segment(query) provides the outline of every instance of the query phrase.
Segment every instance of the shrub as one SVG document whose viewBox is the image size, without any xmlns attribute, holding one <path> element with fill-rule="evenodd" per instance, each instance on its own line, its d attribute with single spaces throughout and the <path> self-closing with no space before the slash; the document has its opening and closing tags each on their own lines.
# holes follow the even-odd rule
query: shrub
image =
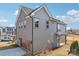
<svg viewBox="0 0 79 59">
<path fill-rule="evenodd" d="M 76 52 L 76 50 L 78 47 L 78 41 L 73 41 L 70 47 L 70 52 L 72 53 Z"/>
</svg>

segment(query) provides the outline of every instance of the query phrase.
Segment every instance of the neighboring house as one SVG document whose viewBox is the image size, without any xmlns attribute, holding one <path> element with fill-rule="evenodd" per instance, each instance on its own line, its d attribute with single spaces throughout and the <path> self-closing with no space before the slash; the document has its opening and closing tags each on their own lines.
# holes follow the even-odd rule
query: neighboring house
<svg viewBox="0 0 79 59">
<path fill-rule="evenodd" d="M 13 40 L 13 37 L 11 36 L 15 35 L 15 27 L 0 27 L 0 41 L 3 40 Z"/>
<path fill-rule="evenodd" d="M 22 6 L 20 7 L 19 12 L 17 16 L 16 29 L 16 36 L 17 42 L 16 40 L 17 45 L 18 45 L 23 48 L 30 51 L 31 52 L 33 53 L 31 54 L 34 54 L 42 50 L 44 50 L 58 47 L 60 46 L 60 42 L 61 43 L 65 44 L 66 42 L 66 25 L 65 23 L 54 18 L 52 16 L 49 12 L 46 6 L 43 5 L 33 10 L 29 8 Z"/>
</svg>

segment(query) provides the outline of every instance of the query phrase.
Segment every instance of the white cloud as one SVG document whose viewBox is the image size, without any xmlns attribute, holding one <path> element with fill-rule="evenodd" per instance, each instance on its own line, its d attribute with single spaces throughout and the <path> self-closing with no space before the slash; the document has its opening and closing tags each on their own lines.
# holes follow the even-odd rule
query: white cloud
<svg viewBox="0 0 79 59">
<path fill-rule="evenodd" d="M 58 19 L 68 24 L 75 21 L 73 21 L 74 19 L 72 17 L 68 16 L 57 16 L 57 20 Z"/>
<path fill-rule="evenodd" d="M 9 21 L 6 19 L 0 19 L 0 22 L 4 23 Z"/>
<path fill-rule="evenodd" d="M 66 12 L 66 16 L 57 16 L 56 15 L 57 19 L 64 21 L 67 25 L 67 29 L 74 28 L 79 28 L 78 26 L 79 20 L 79 10 L 73 9 L 70 10 Z"/>
<path fill-rule="evenodd" d="M 14 13 L 14 15 L 17 15 L 18 13 L 18 8 Z"/>
<path fill-rule="evenodd" d="M 69 10 L 67 13 L 67 15 L 74 17 L 79 17 L 79 10 L 71 9 L 73 10 Z"/>
<path fill-rule="evenodd" d="M 67 23 L 74 23 L 79 22 L 79 10 L 73 9 L 71 11 L 70 9 L 67 13 L 67 16 L 57 16 L 57 19 L 61 20 Z"/>
<path fill-rule="evenodd" d="M 79 22 L 79 17 L 74 17 L 74 18 L 70 16 L 57 16 L 57 19 L 61 20 L 67 24 L 67 30 L 69 30 L 71 28 L 78 28 L 78 25 L 77 25 Z"/>
<path fill-rule="evenodd" d="M 70 30 L 72 28 L 68 27 L 67 26 L 67 30 Z"/>
<path fill-rule="evenodd" d="M 16 25 L 10 24 L 9 27 L 14 27 Z"/>
<path fill-rule="evenodd" d="M 6 19 L 0 19 L 0 26 L 5 26 L 14 27 L 15 25 L 14 24 L 10 24 L 7 22 L 10 22 Z"/>
</svg>

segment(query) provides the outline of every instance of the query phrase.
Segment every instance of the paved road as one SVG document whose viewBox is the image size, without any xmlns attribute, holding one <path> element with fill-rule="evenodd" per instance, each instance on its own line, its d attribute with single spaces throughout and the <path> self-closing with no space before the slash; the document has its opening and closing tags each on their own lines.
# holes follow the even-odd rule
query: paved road
<svg viewBox="0 0 79 59">
<path fill-rule="evenodd" d="M 0 51 L 0 56 L 21 56 L 27 53 L 26 52 L 26 51 L 19 47 L 15 48 L 3 50 Z"/>
</svg>

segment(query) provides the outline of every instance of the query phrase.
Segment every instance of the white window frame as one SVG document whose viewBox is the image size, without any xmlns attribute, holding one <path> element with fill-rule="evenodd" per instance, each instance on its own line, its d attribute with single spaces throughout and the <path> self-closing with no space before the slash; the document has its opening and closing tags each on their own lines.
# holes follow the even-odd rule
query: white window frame
<svg viewBox="0 0 79 59">
<path fill-rule="evenodd" d="M 39 23 L 38 24 L 38 27 L 35 26 L 35 22 L 37 22 L 38 21 L 39 22 L 39 20 L 40 19 L 35 17 L 34 20 L 34 26 L 35 28 L 39 28 Z"/>
</svg>

